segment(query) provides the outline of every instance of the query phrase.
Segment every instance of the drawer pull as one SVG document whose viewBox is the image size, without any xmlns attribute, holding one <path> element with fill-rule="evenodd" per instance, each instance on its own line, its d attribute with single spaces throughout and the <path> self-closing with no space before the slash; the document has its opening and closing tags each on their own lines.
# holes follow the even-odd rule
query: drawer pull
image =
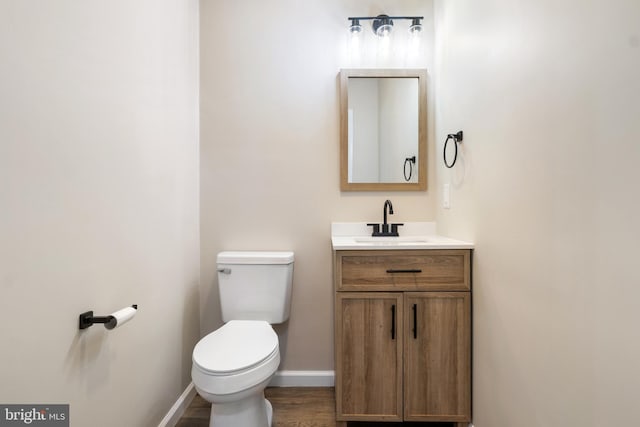
<svg viewBox="0 0 640 427">
<path fill-rule="evenodd" d="M 395 304 L 391 306 L 392 318 L 391 335 L 391 339 L 394 340 L 395 340 L 396 327 L 396 309 Z"/>
<path fill-rule="evenodd" d="M 417 339 L 417 304 L 413 304 L 412 311 L 413 309 L 413 335 L 414 339 Z"/>
<path fill-rule="evenodd" d="M 389 273 L 422 273 L 422 270 L 420 269 L 387 269 L 386 272 Z"/>
</svg>

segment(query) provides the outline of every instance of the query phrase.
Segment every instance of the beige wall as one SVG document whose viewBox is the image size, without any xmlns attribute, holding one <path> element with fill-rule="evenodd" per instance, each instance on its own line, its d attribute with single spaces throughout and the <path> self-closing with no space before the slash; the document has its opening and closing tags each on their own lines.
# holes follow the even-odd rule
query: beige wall
<svg viewBox="0 0 640 427">
<path fill-rule="evenodd" d="M 53 2 L 12 0 L 0 2 L 0 248 L 0 403 L 70 403 L 72 426 L 156 426 L 190 381 L 191 350 L 199 335 L 198 300 L 199 261 L 198 252 L 198 2 L 179 0 L 90 1 L 60 0 Z M 130 323 L 108 333 L 100 324 L 80 333 L 77 315 L 89 309 L 103 315 L 133 303 L 139 304 L 139 313 Z"/>
<path fill-rule="evenodd" d="M 445 133 L 465 130 L 461 161 L 452 171 L 438 165 L 438 186 L 452 184 L 452 210 L 438 209 L 438 223 L 442 232 L 475 241 L 474 268 L 474 423 L 476 427 L 527 427 L 631 425 L 638 423 L 637 389 L 640 384 L 640 310 L 640 274 L 636 264 L 640 238 L 638 193 L 640 150 L 640 32 L 640 5 L 637 1 L 591 2 L 471 1 L 436 1 L 436 81 L 438 153 Z"/>
<path fill-rule="evenodd" d="M 332 273 L 330 238 L 330 222 L 335 221 L 381 221 L 384 200 L 389 197 L 393 201 L 398 222 L 435 219 L 434 192 L 400 193 L 341 193 L 339 189 L 339 113 L 337 75 L 341 67 L 369 65 L 431 67 L 432 10 L 430 1 L 368 1 L 318 0 L 306 1 L 282 0 L 277 2 L 243 1 L 230 2 L 204 1 L 201 8 L 201 286 L 202 335 L 221 325 L 215 268 L 216 253 L 222 250 L 249 249 L 294 250 L 296 255 L 291 318 L 287 325 L 279 327 L 283 362 L 280 369 L 303 370 L 333 369 Z M 369 56 L 355 60 L 348 55 L 348 16 L 384 14 L 422 14 L 427 17 L 425 42 L 415 61 L 393 54 L 385 61 Z"/>
</svg>

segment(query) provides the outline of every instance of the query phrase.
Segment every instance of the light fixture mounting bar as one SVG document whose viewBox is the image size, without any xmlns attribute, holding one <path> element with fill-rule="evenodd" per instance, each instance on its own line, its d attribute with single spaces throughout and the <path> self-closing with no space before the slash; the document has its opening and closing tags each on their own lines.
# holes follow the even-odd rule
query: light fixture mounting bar
<svg viewBox="0 0 640 427">
<path fill-rule="evenodd" d="M 424 17 L 422 16 L 385 16 L 385 18 L 390 19 L 402 19 L 407 20 L 420 19 L 424 19 Z M 351 20 L 373 20 L 380 19 L 380 16 L 376 16 L 374 17 L 349 17 L 346 19 Z"/>
</svg>

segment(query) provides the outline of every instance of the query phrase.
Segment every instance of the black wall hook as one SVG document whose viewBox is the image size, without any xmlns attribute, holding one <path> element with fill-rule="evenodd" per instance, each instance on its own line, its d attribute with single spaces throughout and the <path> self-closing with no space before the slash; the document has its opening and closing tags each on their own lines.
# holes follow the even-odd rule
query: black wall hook
<svg viewBox="0 0 640 427">
<path fill-rule="evenodd" d="M 106 329 L 113 329 L 117 324 L 117 320 L 113 315 L 105 316 L 94 316 L 92 311 L 88 311 L 79 315 L 79 329 L 85 329 L 97 323 L 100 324 L 104 324 Z M 130 306 L 137 310 L 138 307 L 136 303 Z"/>
</svg>

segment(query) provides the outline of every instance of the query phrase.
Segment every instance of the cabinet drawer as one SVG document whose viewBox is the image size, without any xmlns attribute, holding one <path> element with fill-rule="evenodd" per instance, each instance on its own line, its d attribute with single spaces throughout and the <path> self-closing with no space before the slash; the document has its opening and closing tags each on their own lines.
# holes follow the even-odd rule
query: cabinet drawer
<svg viewBox="0 0 640 427">
<path fill-rule="evenodd" d="M 389 251 L 336 251 L 335 256 L 335 282 L 337 291 L 383 291 L 416 290 L 463 291 L 470 291 L 470 250 L 414 250 L 404 251 L 393 250 Z"/>
</svg>

